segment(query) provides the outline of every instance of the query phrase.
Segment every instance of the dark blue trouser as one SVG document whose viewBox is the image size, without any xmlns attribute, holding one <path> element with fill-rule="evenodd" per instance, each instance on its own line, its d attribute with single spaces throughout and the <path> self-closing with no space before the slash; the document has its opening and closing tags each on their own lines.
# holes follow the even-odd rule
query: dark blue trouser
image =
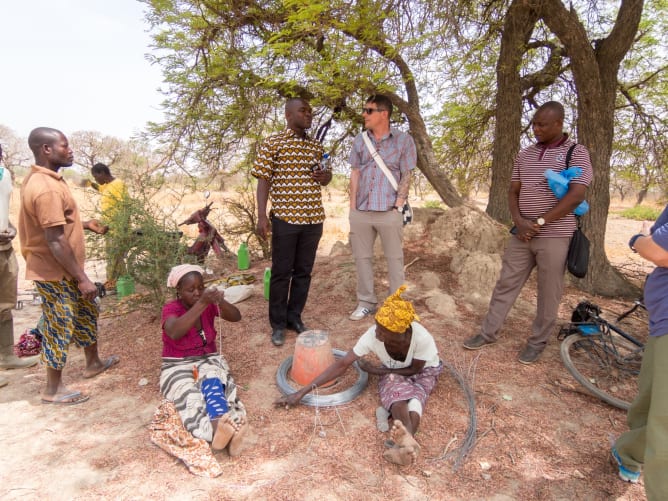
<svg viewBox="0 0 668 501">
<path fill-rule="evenodd" d="M 323 231 L 323 224 L 291 224 L 274 217 L 272 217 L 272 264 L 269 305 L 269 319 L 272 328 L 285 328 L 287 323 L 301 320 L 301 314 L 306 303 L 311 280 L 311 275 L 316 255 L 317 248 Z"/>
</svg>

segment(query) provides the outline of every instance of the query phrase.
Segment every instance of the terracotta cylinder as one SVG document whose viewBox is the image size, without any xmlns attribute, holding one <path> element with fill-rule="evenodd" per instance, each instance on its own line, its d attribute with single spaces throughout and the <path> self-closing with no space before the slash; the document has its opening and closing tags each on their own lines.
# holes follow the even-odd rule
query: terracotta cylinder
<svg viewBox="0 0 668 501">
<path fill-rule="evenodd" d="M 334 356 L 327 332 L 322 330 L 312 330 L 304 332 L 297 336 L 295 345 L 295 349 L 290 376 L 296 383 L 303 386 L 308 384 L 334 362 Z M 320 386 L 325 387 L 330 386 L 335 383 L 335 379 Z"/>
</svg>

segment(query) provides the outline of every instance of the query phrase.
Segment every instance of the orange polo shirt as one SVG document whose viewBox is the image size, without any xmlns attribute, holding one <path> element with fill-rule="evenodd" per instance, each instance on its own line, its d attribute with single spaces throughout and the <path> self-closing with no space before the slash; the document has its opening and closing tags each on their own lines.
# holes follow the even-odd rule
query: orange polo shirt
<svg viewBox="0 0 668 501">
<path fill-rule="evenodd" d="M 21 185 L 21 202 L 18 228 L 22 254 L 26 261 L 26 280 L 57 281 L 72 278 L 54 257 L 48 246 L 45 234 L 45 228 L 64 226 L 64 234 L 74 253 L 77 262 L 83 269 L 85 258 L 84 232 L 77 205 L 66 182 L 60 174 L 49 169 L 33 165 L 30 172 Z"/>
</svg>

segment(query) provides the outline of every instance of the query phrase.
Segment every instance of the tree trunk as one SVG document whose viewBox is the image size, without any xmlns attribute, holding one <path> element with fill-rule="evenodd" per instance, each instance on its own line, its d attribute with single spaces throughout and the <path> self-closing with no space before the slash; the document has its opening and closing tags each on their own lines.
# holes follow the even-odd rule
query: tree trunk
<svg viewBox="0 0 668 501">
<path fill-rule="evenodd" d="M 648 189 L 646 188 L 642 188 L 638 193 L 635 206 L 636 205 L 637 206 L 641 205 L 647 195 L 648 191 Z"/>
<path fill-rule="evenodd" d="M 606 296 L 628 296 L 636 293 L 635 288 L 610 264 L 605 253 L 605 230 L 609 207 L 610 169 L 609 165 L 614 131 L 614 106 L 617 89 L 617 77 L 621 61 L 630 48 L 638 28 L 643 7 L 643 0 L 622 0 L 615 24 L 608 37 L 595 43 L 589 40 L 585 30 L 576 13 L 568 10 L 560 0 L 544 0 L 536 3 L 540 16 L 565 47 L 569 57 L 577 91 L 577 123 L 578 140 L 589 149 L 595 177 L 586 194 L 590 202 L 590 211 L 584 218 L 584 229 L 591 242 L 589 273 L 580 283 L 584 290 Z"/>
<path fill-rule="evenodd" d="M 408 105 L 400 106 L 400 110 L 407 116 L 412 136 L 416 145 L 417 155 L 417 166 L 434 188 L 446 205 L 450 207 L 457 207 L 463 205 L 464 201 L 454 186 L 440 167 L 433 150 L 433 146 L 425 125 L 419 111 Z"/>
<path fill-rule="evenodd" d="M 492 180 L 486 213 L 499 222 L 511 224 L 511 217 L 508 205 L 508 190 L 510 186 L 514 158 L 518 151 L 521 129 L 522 98 L 519 69 L 526 46 L 538 17 L 534 9 L 526 2 L 520 0 L 512 3 L 507 13 L 502 36 L 499 57 L 496 68 L 497 76 L 496 115 L 492 165 Z"/>
</svg>

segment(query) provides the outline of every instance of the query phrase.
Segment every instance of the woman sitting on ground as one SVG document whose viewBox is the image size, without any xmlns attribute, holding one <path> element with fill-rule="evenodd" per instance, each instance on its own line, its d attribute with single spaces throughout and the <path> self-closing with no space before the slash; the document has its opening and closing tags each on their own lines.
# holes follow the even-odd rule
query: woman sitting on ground
<svg viewBox="0 0 668 501">
<path fill-rule="evenodd" d="M 248 428 L 245 408 L 236 395 L 236 386 L 230 374 L 227 362 L 216 348 L 217 333 L 214 326 L 214 319 L 218 316 L 227 321 L 236 322 L 242 318 L 239 310 L 224 299 L 224 292 L 214 287 L 204 288 L 203 269 L 196 265 L 185 264 L 174 267 L 169 274 L 167 286 L 176 288 L 176 299 L 166 304 L 162 311 L 162 331 L 163 345 L 160 388 L 165 398 L 173 402 L 186 429 L 196 437 L 211 442 L 213 450 L 223 450 L 226 446 L 231 457 L 241 453 Z"/>
<path fill-rule="evenodd" d="M 415 320 L 419 320 L 411 303 L 399 297 L 407 287 L 402 286 L 386 300 L 375 316 L 375 324 L 361 336 L 354 347 L 343 357 L 338 359 L 307 385 L 297 392 L 283 397 L 276 401 L 276 405 L 295 406 L 314 388 L 342 375 L 349 366 L 358 360 L 360 368 L 371 374 L 380 375 L 379 390 L 382 406 L 377 409 L 376 415 L 380 432 L 389 430 L 388 417 L 392 419 L 391 441 L 385 441 L 389 448 L 384 454 L 385 459 L 396 464 L 408 465 L 416 458 L 421 448 L 414 437 L 418 429 L 422 412 L 443 368 L 434 339 L 428 331 Z M 373 351 L 383 364 L 378 367 L 360 358 Z"/>
</svg>

